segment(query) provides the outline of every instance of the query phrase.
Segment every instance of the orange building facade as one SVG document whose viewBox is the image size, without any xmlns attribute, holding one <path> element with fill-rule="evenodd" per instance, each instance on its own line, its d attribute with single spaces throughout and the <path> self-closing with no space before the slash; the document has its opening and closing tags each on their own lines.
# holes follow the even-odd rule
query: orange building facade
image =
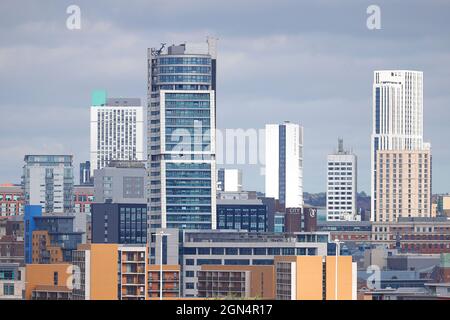
<svg viewBox="0 0 450 320">
<path fill-rule="evenodd" d="M 278 300 L 356 300 L 356 295 L 357 291 L 356 286 L 357 281 L 356 264 L 352 262 L 351 256 L 338 256 L 336 269 L 336 257 L 332 256 L 277 256 L 274 261 L 275 267 L 275 286 L 276 290 L 275 297 Z M 336 294 L 336 273 L 338 278 L 337 287 L 337 297 Z"/>
<path fill-rule="evenodd" d="M 68 300 L 72 299 L 72 283 L 73 275 L 72 270 L 72 265 L 67 263 L 61 263 L 57 264 L 32 264 L 26 265 L 25 276 L 25 300 Z"/>
</svg>

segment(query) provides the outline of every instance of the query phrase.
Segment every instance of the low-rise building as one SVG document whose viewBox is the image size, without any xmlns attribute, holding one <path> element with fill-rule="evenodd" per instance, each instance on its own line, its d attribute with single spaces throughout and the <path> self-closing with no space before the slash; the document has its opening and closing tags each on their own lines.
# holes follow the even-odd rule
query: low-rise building
<svg viewBox="0 0 450 320">
<path fill-rule="evenodd" d="M 162 266 L 162 294 L 163 298 L 177 298 L 181 296 L 181 288 L 180 284 L 181 278 L 181 271 L 179 265 L 168 265 L 166 264 Z M 159 299 L 160 295 L 160 271 L 161 265 L 147 265 L 148 282 L 148 286 L 147 293 L 148 299 Z"/>
<path fill-rule="evenodd" d="M 18 263 L 0 263 L 0 300 L 19 300 L 23 299 L 25 286 L 25 268 Z"/>
<path fill-rule="evenodd" d="M 274 264 L 274 257 L 280 255 L 294 255 L 311 256 L 318 255 L 322 256 L 327 255 L 328 249 L 329 233 L 263 233 L 228 231 L 223 230 L 211 231 L 196 231 L 184 230 L 182 235 L 181 246 L 183 273 L 183 283 L 182 294 L 186 297 L 198 297 L 198 273 L 203 265 L 223 265 L 228 266 L 232 265 L 245 266 L 270 266 Z"/>
<path fill-rule="evenodd" d="M 74 209 L 75 213 L 86 213 L 90 214 L 91 212 L 91 206 L 94 201 L 94 186 L 92 185 L 75 185 L 74 188 Z"/>
<path fill-rule="evenodd" d="M 438 217 L 434 218 L 399 218 L 396 223 L 388 222 L 372 222 L 372 243 L 386 245 L 391 248 L 397 248 L 400 252 L 421 253 L 450 253 L 450 220 L 444 217 Z"/>
<path fill-rule="evenodd" d="M 22 187 L 20 185 L 8 184 L 0 184 L 0 217 L 8 217 L 23 214 L 24 202 L 24 195 Z"/>
<path fill-rule="evenodd" d="M 198 273 L 198 297 L 205 298 L 235 298 L 242 299 L 274 299 L 275 295 L 274 266 L 256 266 L 208 265 L 203 265 Z"/>
<path fill-rule="evenodd" d="M 334 256 L 277 256 L 274 263 L 275 267 L 276 299 L 279 300 L 356 300 L 357 294 L 357 276 L 356 263 L 352 262 L 352 256 Z"/>
<path fill-rule="evenodd" d="M 72 284 L 73 274 L 73 268 L 71 264 L 65 263 L 60 263 L 56 264 L 27 264 L 25 270 L 25 300 L 71 300 L 72 296 L 73 282 Z"/>
<path fill-rule="evenodd" d="M 246 230 L 250 232 L 263 232 L 267 231 L 267 223 L 266 219 L 267 215 L 267 206 L 259 199 L 234 200 L 228 199 L 217 199 L 217 229 L 242 230 Z"/>
<path fill-rule="evenodd" d="M 366 243 L 370 241 L 371 237 L 372 225 L 370 221 L 319 221 L 318 223 L 317 230 L 323 232 L 329 232 L 331 240 L 338 239 L 345 242 Z"/>
<path fill-rule="evenodd" d="M 73 299 L 78 300 L 142 300 L 159 298 L 159 285 L 160 265 L 150 265 L 148 256 L 149 248 L 145 245 L 101 244 L 82 244 L 73 254 L 74 269 L 77 275 L 73 292 Z M 163 298 L 175 298 L 180 296 L 180 266 L 163 264 Z"/>
</svg>

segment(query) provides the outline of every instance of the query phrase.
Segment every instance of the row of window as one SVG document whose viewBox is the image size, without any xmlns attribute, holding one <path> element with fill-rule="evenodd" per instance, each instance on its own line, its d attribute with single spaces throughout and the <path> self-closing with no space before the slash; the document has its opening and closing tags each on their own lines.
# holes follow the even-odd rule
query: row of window
<svg viewBox="0 0 450 320">
<path fill-rule="evenodd" d="M 217 247 L 207 248 L 201 247 L 197 248 L 189 247 L 184 247 L 183 250 L 183 254 L 188 255 L 314 255 L 316 252 L 316 248 L 247 248 L 237 248 L 233 247 L 225 248 Z M 187 266 L 192 260 L 194 259 L 186 259 Z"/>
</svg>

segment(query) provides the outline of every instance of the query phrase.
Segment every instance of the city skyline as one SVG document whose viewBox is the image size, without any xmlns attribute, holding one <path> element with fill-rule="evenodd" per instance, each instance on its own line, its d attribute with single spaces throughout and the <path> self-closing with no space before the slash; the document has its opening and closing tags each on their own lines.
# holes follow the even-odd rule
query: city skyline
<svg viewBox="0 0 450 320">
<path fill-rule="evenodd" d="M 74 155 L 74 166 L 89 159 L 89 118 L 90 92 L 96 88 L 105 88 L 114 96 L 136 96 L 145 101 L 146 81 L 145 69 L 147 48 L 167 39 L 167 44 L 204 40 L 207 35 L 218 36 L 218 57 L 217 128 L 263 128 L 266 123 L 280 123 L 286 119 L 305 127 L 304 191 L 323 193 L 326 189 L 326 156 L 335 144 L 336 137 L 341 136 L 359 157 L 358 190 L 370 193 L 371 82 L 374 69 L 410 69 L 424 71 L 424 140 L 433 142 L 433 170 L 440 173 L 433 178 L 433 192 L 445 192 L 450 173 L 446 168 L 450 155 L 443 143 L 446 130 L 440 119 L 445 118 L 450 97 L 445 90 L 448 85 L 448 69 L 442 67 L 450 49 L 448 44 L 441 41 L 448 33 L 442 12 L 435 1 L 425 6 L 413 1 L 409 5 L 408 15 L 401 14 L 402 6 L 381 1 L 382 29 L 373 31 L 367 29 L 365 10 L 368 4 L 364 2 L 356 6 L 327 4 L 323 5 L 283 3 L 273 10 L 287 14 L 283 21 L 271 16 L 271 22 L 266 24 L 239 19 L 253 8 L 248 4 L 239 4 L 240 14 L 230 9 L 234 3 L 218 4 L 222 15 L 201 25 L 183 17 L 169 29 L 150 25 L 140 15 L 130 24 L 129 14 L 147 8 L 145 4 L 133 3 L 117 17 L 118 2 L 96 5 L 80 0 L 83 25 L 80 30 L 71 31 L 65 28 L 66 4 L 43 6 L 40 15 L 24 13 L 13 20 L 6 16 L 2 23 L 9 28 L 2 28 L 4 43 L 0 48 L 2 56 L 0 83 L 3 88 L 1 109 L 11 119 L 2 126 L 1 133 L 10 137 L 1 141 L 1 158 L 0 181 L 19 183 L 23 154 L 63 153 Z M 244 189 L 264 191 L 264 179 L 258 165 L 238 166 L 244 170 L 243 181 Z M 183 14 L 176 6 L 156 3 L 150 11 L 150 15 Z M 3 2 L 1 12 L 16 13 L 20 9 L 9 2 Z M 25 76 L 34 83 L 23 96 L 21 80 Z M 240 21 L 246 28 L 242 33 L 224 21 Z M 271 2 L 262 0 L 258 12 L 264 17 Z M 204 10 L 211 13 L 213 6 L 204 3 Z M 104 49 L 96 45 L 97 39 L 103 39 Z M 411 20 L 415 21 L 407 29 L 402 26 Z M 34 36 L 37 32 L 47 40 Z M 29 116 L 37 108 L 40 113 Z M 341 81 L 343 73 L 348 81 Z M 236 109 L 241 116 L 235 117 Z M 383 50 L 369 50 L 375 47 Z"/>
<path fill-rule="evenodd" d="M 272 308 L 286 312 L 275 300 L 305 301 L 310 300 L 450 300 L 450 150 L 445 143 L 450 129 L 442 120 L 450 116 L 450 67 L 449 0 L 408 1 L 406 6 L 390 0 L 299 1 L 293 0 L 229 0 L 216 3 L 209 0 L 110 0 L 48 1 L 25 0 L 19 5 L 9 0 L 0 3 L 0 89 L 0 109 L 3 115 L 0 136 L 0 300 L 147 300 L 174 300 L 175 308 L 163 307 L 164 314 L 191 315 L 225 315 L 257 317 L 271 314 Z M 200 307 L 183 300 L 204 301 Z M 211 300 L 222 300 L 212 309 Z M 244 304 L 235 300 L 256 300 Z"/>
</svg>

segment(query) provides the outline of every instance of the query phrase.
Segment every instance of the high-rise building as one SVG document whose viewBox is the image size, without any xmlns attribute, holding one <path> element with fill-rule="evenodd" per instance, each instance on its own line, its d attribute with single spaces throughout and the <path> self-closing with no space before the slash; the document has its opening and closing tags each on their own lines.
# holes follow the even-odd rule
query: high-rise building
<svg viewBox="0 0 450 320">
<path fill-rule="evenodd" d="M 265 128 L 265 160 L 266 164 L 265 171 L 265 196 L 275 198 L 286 207 L 303 207 L 303 127 L 297 124 L 286 122 L 283 124 L 267 124 Z"/>
<path fill-rule="evenodd" d="M 187 43 L 148 50 L 148 148 L 149 204 L 150 228 L 214 229 L 216 224 L 216 190 L 215 135 L 216 121 L 215 116 L 216 64 L 216 48 L 214 39 L 208 38 L 207 42 L 202 44 Z"/>
<path fill-rule="evenodd" d="M 371 221 L 379 221 L 383 219 L 410 215 L 408 208 L 403 206 L 394 208 L 394 204 L 404 201 L 398 197 L 410 197 L 419 193 L 418 186 L 415 182 L 413 187 L 407 180 L 405 184 L 399 182 L 404 178 L 422 174 L 411 170 L 417 170 L 421 167 L 411 168 L 409 163 L 404 167 L 390 167 L 400 163 L 385 163 L 386 167 L 379 166 L 379 152 L 392 152 L 392 157 L 402 155 L 408 157 L 406 152 L 412 151 L 420 153 L 429 152 L 430 148 L 429 144 L 423 142 L 423 73 L 419 71 L 399 70 L 383 70 L 374 72 L 373 93 L 373 116 L 372 149 L 371 159 L 372 163 Z M 382 207 L 390 212 L 378 212 Z M 389 192 L 393 193 L 393 198 L 387 197 Z M 410 201 L 418 202 L 417 198 Z M 385 190 L 379 190 L 382 185 Z M 428 209 L 426 215 L 432 211 Z M 385 181 L 379 181 L 380 177 Z"/>
<path fill-rule="evenodd" d="M 412 151 L 383 150 L 377 152 L 375 195 L 377 199 L 375 205 L 376 221 L 396 221 L 401 217 L 431 217 L 431 150 L 424 150 L 420 151 L 416 150 Z"/>
<path fill-rule="evenodd" d="M 41 205 L 44 213 L 54 213 L 73 212 L 73 190 L 74 186 L 73 163 L 73 155 L 26 155 L 24 159 L 25 163 L 23 169 L 22 184 L 24 188 L 25 202 L 26 205 Z"/>
<path fill-rule="evenodd" d="M 93 177 L 91 177 L 91 168 L 90 161 L 86 161 L 81 163 L 80 162 L 79 169 L 80 167 L 79 180 L 80 185 L 92 185 L 93 183 Z"/>
<path fill-rule="evenodd" d="M 327 160 L 327 220 L 358 220 L 356 204 L 357 184 L 357 156 L 349 151 L 344 150 L 343 140 L 339 139 L 337 152 L 328 155 Z"/>
<path fill-rule="evenodd" d="M 105 91 L 94 91 L 92 95 L 92 105 L 90 111 L 90 167 L 91 177 L 94 173 L 94 170 L 103 168 L 112 160 L 144 160 L 144 109 L 139 98 L 107 98 Z"/>
<path fill-rule="evenodd" d="M 218 171 L 217 190 L 227 192 L 238 192 L 242 191 L 242 171 L 239 169 L 229 169 L 220 168 Z"/>
</svg>

